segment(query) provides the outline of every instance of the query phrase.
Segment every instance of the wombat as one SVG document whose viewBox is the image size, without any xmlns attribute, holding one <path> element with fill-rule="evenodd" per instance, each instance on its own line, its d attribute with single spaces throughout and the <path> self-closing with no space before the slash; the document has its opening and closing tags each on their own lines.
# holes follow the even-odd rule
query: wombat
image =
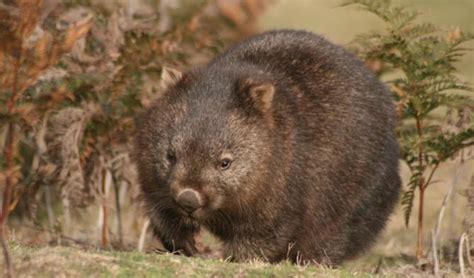
<svg viewBox="0 0 474 278">
<path fill-rule="evenodd" d="M 384 226 L 398 199 L 400 190 L 399 165 L 399 149 L 394 131 L 395 123 L 394 107 L 390 92 L 354 55 L 316 35 L 305 31 L 281 30 L 263 33 L 237 44 L 205 65 L 182 73 L 170 70 L 163 73 L 167 88 L 138 121 L 136 152 L 141 189 L 154 233 L 169 251 L 180 251 L 187 255 L 196 254 L 194 236 L 203 226 L 223 242 L 224 257 L 233 261 L 262 260 L 272 262 L 287 260 L 298 263 L 338 264 L 359 254 L 370 246 Z"/>
</svg>

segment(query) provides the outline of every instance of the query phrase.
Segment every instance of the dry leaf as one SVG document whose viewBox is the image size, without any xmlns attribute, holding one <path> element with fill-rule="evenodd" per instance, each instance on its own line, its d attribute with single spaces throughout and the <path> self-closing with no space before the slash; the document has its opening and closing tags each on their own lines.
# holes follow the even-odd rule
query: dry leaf
<svg viewBox="0 0 474 278">
<path fill-rule="evenodd" d="M 18 31 L 19 27 L 19 19 L 20 11 L 18 8 L 6 5 L 0 5 L 0 38 L 2 38 L 0 41 L 0 52 L 2 52 L 6 55 L 13 56 L 15 55 L 15 50 L 17 53 L 19 48 L 20 50 L 22 43 L 22 39 Z"/>
<path fill-rule="evenodd" d="M 200 23 L 200 19 L 198 15 L 192 17 L 187 26 L 187 27 L 190 32 L 194 32 L 198 28 Z"/>
<path fill-rule="evenodd" d="M 222 0 L 218 0 L 217 5 L 222 15 L 223 15 L 229 19 L 237 25 L 243 25 L 246 19 L 246 16 L 244 11 L 239 1 Z"/>
<path fill-rule="evenodd" d="M 460 27 L 457 27 L 455 28 L 449 32 L 448 33 L 447 40 L 449 43 L 453 43 L 457 41 L 461 38 L 462 34 Z"/>
<path fill-rule="evenodd" d="M 36 106 L 32 103 L 26 103 L 16 108 L 16 111 L 22 120 L 29 126 L 33 126 L 37 124 L 39 119 L 37 113 Z"/>
<path fill-rule="evenodd" d="M 404 98 L 407 95 L 405 91 L 400 88 L 399 86 L 393 85 L 391 87 L 392 91 L 396 93 L 400 98 Z"/>
<path fill-rule="evenodd" d="M 41 15 L 43 0 L 16 0 L 17 4 L 19 8 L 19 26 L 16 28 L 21 35 L 25 41 L 32 33 L 35 29 L 42 14 Z"/>
<path fill-rule="evenodd" d="M 73 46 L 76 41 L 83 36 L 90 30 L 92 23 L 93 16 L 91 15 L 90 15 L 69 27 L 66 33 L 64 41 L 62 45 L 62 50 L 66 52 L 68 52 Z"/>
<path fill-rule="evenodd" d="M 243 0 L 243 3 L 246 9 L 250 14 L 251 19 L 252 18 L 255 18 L 259 16 L 262 12 L 263 11 L 262 2 L 258 0 Z"/>
<path fill-rule="evenodd" d="M 46 67 L 48 64 L 49 57 L 48 56 L 48 45 L 49 45 L 51 41 L 51 37 L 48 33 L 44 33 L 42 37 L 39 39 L 34 47 L 34 54 L 36 65 L 41 68 Z"/>
<path fill-rule="evenodd" d="M 9 176 L 12 180 L 12 184 L 14 185 L 18 183 L 19 177 L 21 174 L 21 169 L 19 165 L 18 165 L 14 167 L 10 172 L 6 170 L 0 171 L 0 191 L 2 191 L 3 193 L 6 183 L 7 176 L 8 178 Z"/>
<path fill-rule="evenodd" d="M 80 161 L 80 146 L 83 135 L 83 131 L 88 120 L 92 116 L 93 110 L 70 107 L 62 110 L 50 118 L 51 129 L 48 135 L 50 139 L 48 143 L 48 150 L 59 160 L 55 162 L 59 169 L 58 181 L 61 187 L 62 195 L 70 201 L 73 206 L 82 204 L 88 197 L 86 193 L 86 185 L 83 174 L 83 168 Z"/>
</svg>

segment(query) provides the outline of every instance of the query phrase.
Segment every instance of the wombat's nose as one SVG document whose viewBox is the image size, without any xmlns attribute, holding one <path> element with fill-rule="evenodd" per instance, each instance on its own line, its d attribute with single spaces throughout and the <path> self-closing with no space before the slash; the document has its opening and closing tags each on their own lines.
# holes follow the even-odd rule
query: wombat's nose
<svg viewBox="0 0 474 278">
<path fill-rule="evenodd" d="M 192 213 L 193 212 L 202 206 L 200 200 L 199 193 L 194 190 L 190 189 L 186 189 L 179 193 L 179 194 L 177 198 L 177 201 L 180 206 L 188 213 Z"/>
</svg>

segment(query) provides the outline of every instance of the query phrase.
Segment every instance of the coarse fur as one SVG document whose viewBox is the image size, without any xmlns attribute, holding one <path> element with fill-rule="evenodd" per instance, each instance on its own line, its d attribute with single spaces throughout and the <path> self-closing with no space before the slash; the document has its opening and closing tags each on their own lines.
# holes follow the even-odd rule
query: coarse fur
<svg viewBox="0 0 474 278">
<path fill-rule="evenodd" d="M 241 42 L 215 58 L 207 65 L 193 69 L 183 74 L 174 73 L 163 93 L 139 120 L 136 153 L 142 192 L 154 232 L 169 250 L 180 250 L 188 255 L 196 254 L 193 237 L 202 226 L 221 239 L 224 245 L 224 257 L 237 261 L 260 259 L 275 262 L 286 259 L 299 263 L 312 262 L 330 264 L 338 264 L 359 254 L 370 246 L 383 228 L 399 197 L 400 183 L 398 166 L 399 148 L 394 131 L 395 121 L 394 107 L 390 92 L 354 55 L 316 35 L 305 31 L 279 30 L 264 33 Z M 176 197 L 184 188 L 196 191 L 203 205 L 191 214 L 186 213 L 176 201 Z M 223 158 L 232 163 L 228 169 L 222 166 Z"/>
</svg>

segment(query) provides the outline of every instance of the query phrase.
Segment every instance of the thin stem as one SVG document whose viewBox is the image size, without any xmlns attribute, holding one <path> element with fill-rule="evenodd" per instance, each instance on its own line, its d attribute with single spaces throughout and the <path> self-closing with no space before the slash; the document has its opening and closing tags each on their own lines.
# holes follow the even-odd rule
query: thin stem
<svg viewBox="0 0 474 278">
<path fill-rule="evenodd" d="M 137 248 L 139 252 L 142 252 L 144 249 L 145 244 L 146 236 L 147 231 L 150 224 L 150 220 L 148 219 L 147 218 L 143 224 L 140 235 L 138 243 L 138 247 Z"/>
<path fill-rule="evenodd" d="M 460 270 L 461 277 L 467 277 L 465 273 L 465 267 L 463 249 L 464 243 L 467 237 L 467 234 L 465 233 L 464 232 L 461 236 L 458 249 L 458 254 Z"/>
<path fill-rule="evenodd" d="M 438 253 L 437 242 L 436 235 L 435 231 L 432 230 L 431 232 L 432 242 L 432 248 L 433 260 L 434 264 L 433 269 L 435 277 L 440 277 L 439 273 L 440 271 Z"/>
<path fill-rule="evenodd" d="M 444 215 L 445 210 L 449 200 L 450 200 L 452 194 L 457 183 L 458 178 L 462 172 L 463 168 L 463 163 L 462 161 L 457 169 L 455 176 L 451 180 L 448 192 L 446 194 L 443 199 L 440 210 L 439 209 L 438 218 L 435 227 L 434 231 L 432 231 L 433 251 L 432 249 L 433 257 L 435 262 L 434 271 L 436 277 L 440 277 L 439 272 L 439 260 L 438 255 L 437 244 L 439 237 L 441 225 Z"/>
<path fill-rule="evenodd" d="M 104 249 L 108 248 L 109 244 L 108 235 L 108 211 L 106 203 L 105 205 L 105 200 L 104 200 L 102 205 L 103 215 L 102 237 L 102 246 Z"/>
<path fill-rule="evenodd" d="M 418 260 L 419 259 L 423 256 L 423 217 L 424 197 L 424 189 L 420 188 L 419 201 L 418 225 L 417 240 L 416 256 Z"/>
<path fill-rule="evenodd" d="M 2 212 L 0 216 L 0 225 L 3 226 L 7 221 L 10 209 L 13 188 L 14 186 L 13 176 L 12 178 L 14 165 L 13 157 L 15 145 L 15 131 L 16 131 L 14 123 L 9 123 L 7 128 L 7 132 L 4 153 L 6 164 L 6 185 L 3 194 Z"/>
<path fill-rule="evenodd" d="M 13 265 L 9 251 L 7 241 L 6 243 L 5 231 L 2 224 L 1 226 L 0 224 L 0 242 L 2 246 L 5 263 L 6 269 L 5 267 L 6 273 L 6 277 L 13 277 L 14 270 L 13 269 Z"/>
<path fill-rule="evenodd" d="M 3 194 L 2 210 L 0 216 L 0 240 L 3 250 L 6 269 L 6 277 L 13 277 L 13 266 L 6 238 L 6 225 L 10 211 L 11 200 L 13 195 L 14 181 L 13 174 L 14 170 L 14 155 L 16 147 L 15 140 L 16 130 L 16 126 L 13 121 L 8 124 L 5 144 L 3 152 L 4 153 L 6 170 L 5 187 Z M 22 49 L 21 44 L 17 47 L 18 51 L 15 56 L 12 90 L 12 94 L 7 103 L 7 110 L 10 115 L 14 112 L 16 103 L 19 97 L 18 82 L 18 75 L 20 70 L 20 66 Z"/>
<path fill-rule="evenodd" d="M 107 193 L 108 179 L 107 170 L 103 170 L 102 175 L 102 190 L 101 203 L 103 212 L 102 233 L 102 245 L 103 249 L 108 248 L 109 244 L 108 235 L 108 210 L 106 202 L 107 200 Z"/>
<path fill-rule="evenodd" d="M 436 170 L 438 169 L 439 163 L 437 163 L 432 169 L 426 182 L 424 186 L 424 189 L 426 189 L 430 184 L 433 176 Z"/>
<path fill-rule="evenodd" d="M 416 254 L 417 260 L 421 258 L 423 254 L 423 226 L 424 198 L 425 184 L 424 180 L 423 175 L 419 178 L 418 187 L 420 192 L 419 197 L 419 205 L 418 222 L 417 241 L 416 250 Z M 418 159 L 418 163 L 420 171 L 424 172 L 423 169 L 424 166 L 423 161 L 424 146 L 423 145 L 423 136 L 422 123 L 420 118 L 417 114 L 416 119 L 416 126 L 418 134 L 419 140 Z"/>
<path fill-rule="evenodd" d="M 120 195 L 120 189 L 118 184 L 119 180 L 117 179 L 116 174 L 114 171 L 112 174 L 114 188 L 115 198 L 116 209 L 117 227 L 119 246 L 121 249 L 123 246 L 123 237 L 122 226 L 121 207 L 120 198 L 119 193 Z"/>
<path fill-rule="evenodd" d="M 54 230 L 54 218 L 55 220 L 54 212 L 52 206 L 52 202 L 50 185 L 48 184 L 47 183 L 44 187 L 44 195 L 47 212 L 48 220 L 48 227 L 50 232 L 53 232 Z"/>
</svg>

